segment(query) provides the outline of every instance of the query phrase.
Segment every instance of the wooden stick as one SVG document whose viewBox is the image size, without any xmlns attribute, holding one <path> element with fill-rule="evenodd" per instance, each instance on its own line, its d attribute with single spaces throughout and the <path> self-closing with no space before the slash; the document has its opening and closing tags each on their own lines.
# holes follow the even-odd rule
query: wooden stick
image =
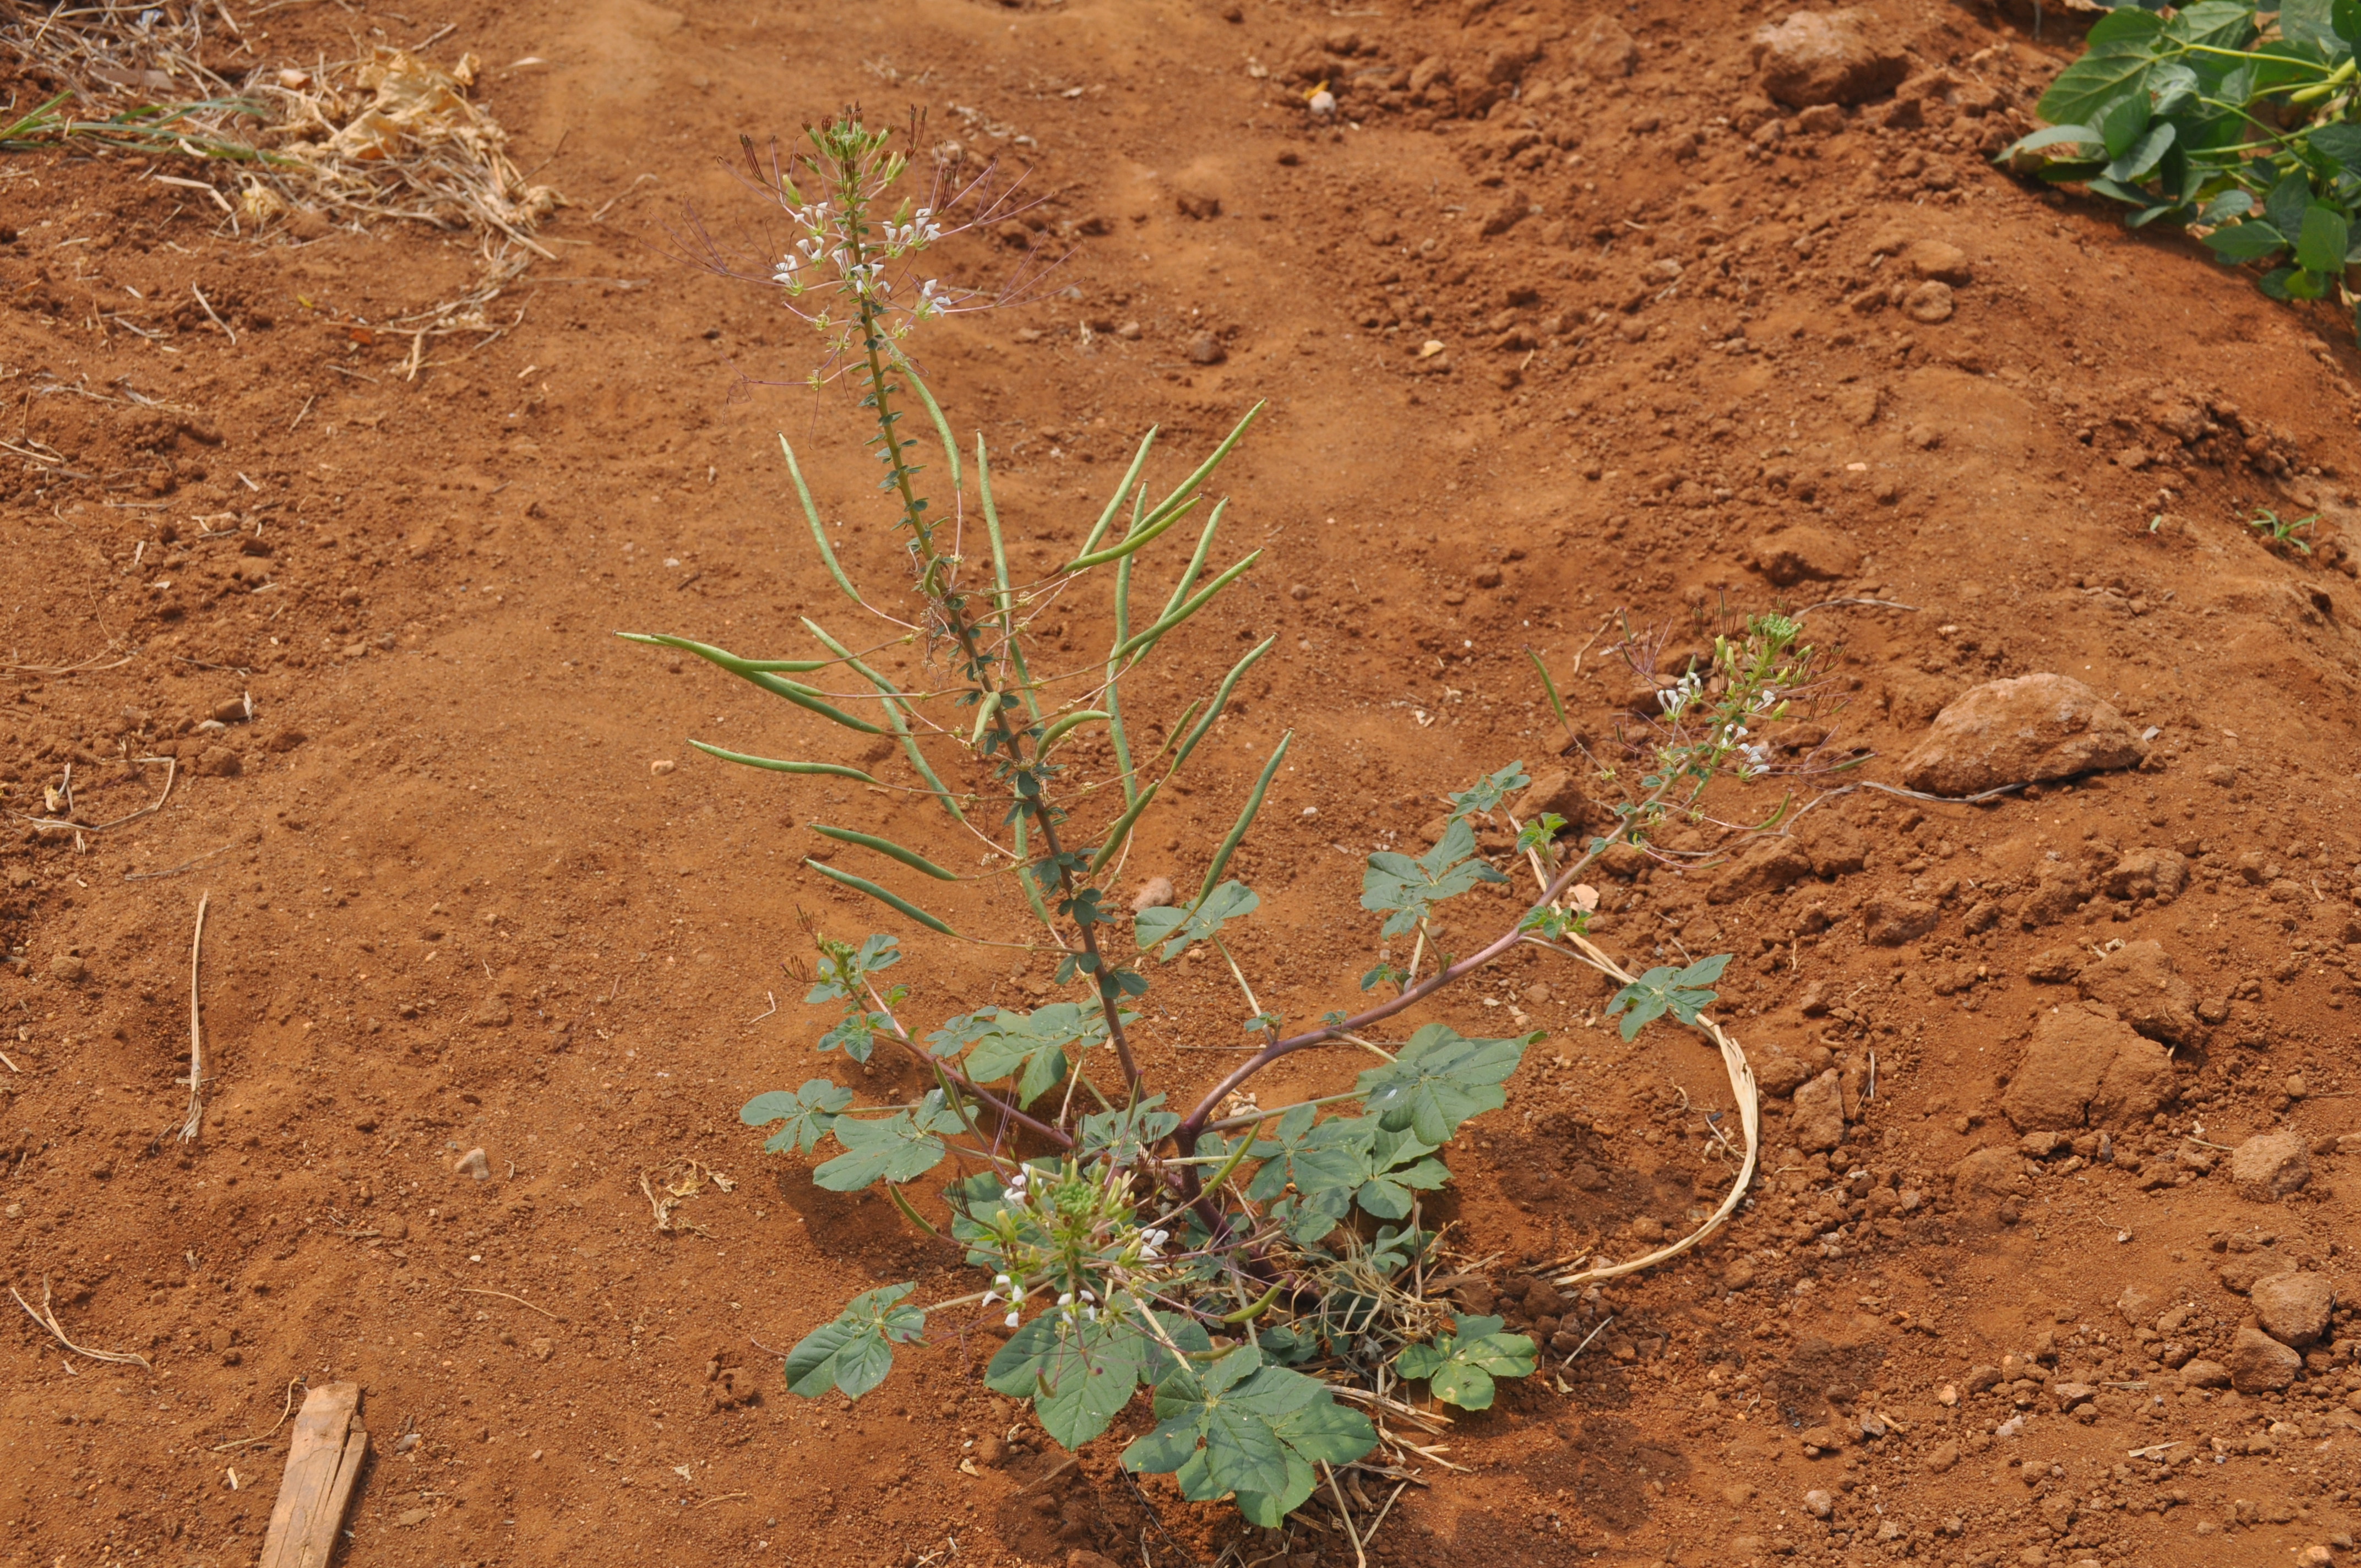
<svg viewBox="0 0 2361 1568">
<path fill-rule="evenodd" d="M 203 1057 L 199 984 L 203 925 L 209 899 L 209 893 L 201 895 L 192 949 L 191 1013 L 192 1050 L 188 1082 L 191 1091 L 186 1116 L 180 1134 L 181 1142 L 194 1141 L 200 1130 L 203 1111 L 202 1093 Z"/>
<path fill-rule="evenodd" d="M 295 1431 L 258 1568 L 325 1568 L 335 1546 L 339 1527 L 367 1450 L 368 1435 L 358 1420 L 359 1387 L 350 1383 L 335 1383 L 310 1390 L 296 1419 Z"/>
</svg>

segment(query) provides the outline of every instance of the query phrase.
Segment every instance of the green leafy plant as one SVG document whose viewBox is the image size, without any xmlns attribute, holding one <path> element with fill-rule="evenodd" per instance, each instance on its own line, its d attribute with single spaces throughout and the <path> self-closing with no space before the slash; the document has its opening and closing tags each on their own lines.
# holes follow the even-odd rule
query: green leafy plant
<svg viewBox="0 0 2361 1568">
<path fill-rule="evenodd" d="M 910 576 L 901 601 L 864 591 L 845 570 L 788 445 L 781 445 L 818 556 L 841 593 L 884 629 L 863 649 L 807 619 L 816 656 L 755 660 L 675 635 L 630 634 L 634 641 L 686 651 L 837 728 L 898 747 L 907 776 L 827 761 L 768 759 L 700 745 L 716 759 L 786 775 L 847 777 L 942 813 L 926 854 L 866 828 L 811 827 L 908 891 L 813 858 L 808 870 L 943 939 L 1051 957 L 1063 997 L 1029 1008 L 972 1006 L 929 1025 L 892 976 L 905 955 L 893 935 L 849 942 L 819 933 L 807 1003 L 830 1014 L 815 1047 L 867 1064 L 884 1051 L 916 1069 L 922 1093 L 870 1105 L 828 1077 L 754 1096 L 741 1112 L 772 1151 L 810 1157 L 820 1187 L 884 1190 L 909 1222 L 948 1235 L 988 1284 L 924 1306 L 908 1282 L 865 1293 L 796 1344 L 785 1369 L 795 1393 L 860 1398 L 943 1315 L 1006 1335 L 983 1375 L 1070 1448 L 1094 1441 L 1148 1389 L 1149 1428 L 1122 1449 L 1122 1464 L 1271 1525 L 1306 1499 L 1321 1468 L 1356 1462 L 1380 1442 L 1372 1409 L 1424 1420 L 1385 1390 L 1416 1377 L 1441 1400 L 1482 1409 L 1496 1379 L 1530 1374 L 1534 1347 L 1484 1319 L 1449 1328 L 1423 1288 L 1443 1254 L 1421 1205 L 1451 1180 L 1444 1152 L 1469 1119 L 1497 1109 L 1532 1036 L 1470 1036 L 1431 1015 L 1397 1040 L 1388 1027 L 1525 945 L 1631 980 L 1586 936 L 1599 897 L 1581 878 L 1607 854 L 1666 855 L 1652 837 L 1670 822 L 1714 825 L 1718 795 L 1775 771 L 1765 734 L 1808 705 L 1813 657 L 1794 620 L 1763 616 L 1734 629 L 1598 782 L 1614 796 L 1586 837 L 1556 812 L 1521 822 L 1512 800 L 1532 781 L 1512 762 L 1452 797 L 1447 826 L 1427 854 L 1370 856 L 1361 904 L 1384 918 L 1379 941 L 1417 934 L 1407 966 L 1381 959 L 1363 986 L 1393 993 L 1294 1033 L 1255 996 L 1257 893 L 1226 872 L 1278 779 L 1291 740 L 1277 743 L 1187 901 L 1120 916 L 1115 898 L 1137 823 L 1213 731 L 1266 639 L 1172 715 L 1155 714 L 1139 678 L 1169 640 L 1256 563 L 1257 552 L 1208 575 L 1226 510 L 1203 489 L 1256 420 L 1257 408 L 1161 496 L 1148 481 L 1152 430 L 1068 560 L 1028 582 L 1012 569 L 982 440 L 965 455 L 903 345 L 925 320 L 985 302 L 909 276 L 917 258 L 968 222 L 998 222 L 1005 204 L 954 192 L 917 205 L 893 194 L 907 170 L 887 137 L 851 112 L 811 131 L 799 157 L 748 162 L 798 235 L 785 258 L 752 269 L 821 334 L 819 381 L 850 380 Z M 1180 1030 L 1246 1055 L 1215 1081 L 1150 1083 L 1135 1035 L 1155 968 L 1196 948 L 1218 952 L 1241 993 L 1246 1045 L 1229 1021 L 1169 1014 Z M 1501 865 L 1530 871 L 1535 892 L 1473 953 L 1424 962 L 1438 907 L 1510 881 Z M 1106 645 L 1061 664 L 1032 636 L 1036 620 L 1087 580 L 1107 593 Z M 1364 1063 L 1350 1090 L 1261 1107 L 1245 1091 L 1270 1067 L 1310 1051 Z M 943 883 L 1014 886 L 1031 913 L 1030 927 L 980 935 L 922 905 Z M 1643 978 L 1626 1033 L 1664 1011 L 1708 1031 L 1716 961 Z M 904 1187 L 939 1181 L 948 1221 L 927 1220 Z M 1192 547 L 1156 551 L 1184 518 L 1202 516 Z M 915 413 L 933 431 L 931 448 L 906 432 Z M 1483 851 L 1505 824 L 1515 850 Z"/>
<path fill-rule="evenodd" d="M 1502 1332 L 1503 1320 L 1497 1317 L 1463 1317 L 1455 1319 L 1453 1332 L 1438 1334 L 1429 1343 L 1408 1346 L 1396 1360 L 1397 1370 L 1406 1378 L 1427 1381 L 1435 1398 L 1474 1411 L 1488 1409 L 1493 1401 L 1496 1378 L 1529 1376 L 1536 1365 L 1536 1347 L 1529 1336 Z"/>
<path fill-rule="evenodd" d="M 2254 516 L 2246 520 L 2247 525 L 2264 536 L 2271 545 L 2293 548 L 2307 555 L 2312 553 L 2311 543 L 2295 536 L 2318 521 L 2318 514 L 2294 521 L 2284 520 L 2272 509 L 2258 508 Z"/>
<path fill-rule="evenodd" d="M 2356 80 L 2355 44 L 2361 39 L 2361 0 L 2292 0 L 2272 8 L 2246 0 L 2199 0 L 2174 10 L 2117 7 L 2091 28 L 2085 53 L 2057 78 L 2037 106 L 2048 125 L 2001 152 L 2001 162 L 2052 183 L 2071 183 L 2133 208 L 2125 221 L 2135 228 L 2160 222 L 2191 230 L 2225 264 L 2256 266 L 2258 287 L 2279 301 L 2335 299 L 2351 311 L 2361 300 L 2347 284 L 2361 194 L 2361 80 Z"/>
</svg>

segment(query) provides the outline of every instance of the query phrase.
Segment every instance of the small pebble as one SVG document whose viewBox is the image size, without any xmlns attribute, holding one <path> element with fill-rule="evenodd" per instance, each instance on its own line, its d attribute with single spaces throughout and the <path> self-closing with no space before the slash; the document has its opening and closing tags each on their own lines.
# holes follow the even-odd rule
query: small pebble
<svg viewBox="0 0 2361 1568">
<path fill-rule="evenodd" d="M 475 1147 L 461 1156 L 452 1164 L 455 1174 L 469 1177 L 478 1181 L 489 1180 L 491 1174 L 487 1155 L 482 1147 Z"/>
<path fill-rule="evenodd" d="M 675 771 L 677 763 L 669 760 L 656 760 L 650 763 L 652 774 L 659 777 L 669 774 Z"/>
<path fill-rule="evenodd" d="M 1323 88 L 1312 93 L 1307 101 L 1307 105 L 1311 114 L 1317 117 L 1326 118 L 1334 115 L 1337 106 L 1337 101 L 1332 93 Z"/>
<path fill-rule="evenodd" d="M 1830 1492 L 1821 1489 L 1813 1489 L 1806 1493 L 1803 1498 L 1803 1506 L 1806 1513 L 1817 1519 L 1826 1519 L 1831 1517 L 1835 1510 L 1835 1497 Z"/>
<path fill-rule="evenodd" d="M 48 970 L 54 979 L 66 983 L 78 982 L 86 977 L 87 969 L 82 959 L 71 954 L 60 954 L 50 960 Z"/>
<path fill-rule="evenodd" d="M 2284 1086 L 2284 1091 L 2290 1099 L 2301 1100 L 2308 1095 L 2308 1085 L 2306 1078 L 2301 1073 L 2292 1073 L 2287 1077 Z"/>
<path fill-rule="evenodd" d="M 1186 349 L 1187 358 L 1195 365 L 1208 366 L 1221 364 L 1226 357 L 1226 352 L 1218 339 L 1210 333 L 1201 332 L 1191 338 Z"/>
<path fill-rule="evenodd" d="M 1157 876 L 1149 879 L 1140 886 L 1130 905 L 1132 912 L 1137 915 L 1154 908 L 1169 907 L 1174 903 L 1175 890 L 1172 882 L 1168 877 Z"/>
</svg>

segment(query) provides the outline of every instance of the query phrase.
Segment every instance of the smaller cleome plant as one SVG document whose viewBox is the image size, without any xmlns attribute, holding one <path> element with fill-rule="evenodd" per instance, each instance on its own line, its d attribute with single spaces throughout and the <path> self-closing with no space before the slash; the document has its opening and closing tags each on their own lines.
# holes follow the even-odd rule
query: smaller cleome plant
<svg viewBox="0 0 2361 1568">
<path fill-rule="evenodd" d="M 1535 1367 L 1540 1347 L 1490 1318 L 1455 1317 L 1427 1294 L 1444 1246 L 1422 1203 L 1451 1180 L 1444 1154 L 1470 1118 L 1499 1108 L 1532 1035 L 1465 1034 L 1431 1010 L 1445 992 L 1525 945 L 1565 955 L 1623 981 L 1611 1004 L 1627 1039 L 1664 1015 L 1711 1034 L 1730 1064 L 1748 1146 L 1716 1224 L 1733 1209 L 1753 1168 L 1754 1105 L 1742 1056 L 1705 1014 L 1726 956 L 1631 975 L 1588 938 L 1598 894 L 1581 878 L 1606 855 L 1673 857 L 1655 836 L 1675 822 L 1742 836 L 1775 827 L 1789 801 L 1752 828 L 1714 815 L 1726 795 L 1795 767 L 1771 741 L 1811 704 L 1813 655 L 1794 619 L 1756 616 L 1656 694 L 1653 713 L 1594 777 L 1611 806 L 1561 791 L 1583 818 L 1510 808 L 1532 780 L 1513 762 L 1457 794 L 1429 850 L 1369 856 L 1360 904 L 1381 921 L 1362 1009 L 1293 1024 L 1262 1003 L 1249 976 L 1259 894 L 1228 871 L 1290 752 L 1282 736 L 1185 899 L 1124 916 L 1114 901 L 1136 828 L 1219 724 L 1240 681 L 1273 647 L 1266 638 L 1174 714 L 1142 714 L 1140 675 L 1188 623 L 1257 563 L 1258 550 L 1211 570 L 1226 509 L 1203 489 L 1254 422 L 1258 407 L 1160 497 L 1147 484 L 1153 430 L 1070 559 L 1030 582 L 1014 575 L 981 438 L 968 464 L 906 346 L 924 321 L 989 302 L 916 277 L 917 258 L 997 204 L 971 186 L 916 205 L 895 195 L 907 159 L 854 109 L 810 130 L 797 158 L 749 163 L 797 234 L 786 259 L 750 271 L 818 330 L 827 352 L 815 382 L 850 378 L 909 574 L 899 602 L 863 590 L 846 571 L 785 439 L 781 444 L 820 564 L 851 603 L 884 625 L 865 649 L 807 619 L 820 657 L 754 660 L 679 636 L 630 635 L 693 654 L 847 730 L 890 740 L 910 770 L 894 782 L 837 761 L 763 759 L 693 741 L 715 758 L 793 776 L 844 778 L 930 804 L 944 844 L 922 850 L 864 828 L 814 821 L 812 831 L 877 860 L 879 876 L 1016 884 L 1030 928 L 978 936 L 874 878 L 811 858 L 804 866 L 940 939 L 1055 957 L 1063 1000 L 916 1016 L 896 936 L 841 939 L 818 929 L 807 1003 L 833 1014 L 816 1047 L 866 1065 L 884 1052 L 917 1069 L 906 1099 L 869 1104 L 827 1075 L 753 1097 L 741 1113 L 775 1152 L 820 1157 L 810 1179 L 836 1192 L 881 1187 L 910 1223 L 940 1235 L 904 1189 L 936 1179 L 976 1288 L 922 1304 L 914 1280 L 864 1291 L 792 1348 L 783 1370 L 794 1394 L 861 1398 L 887 1377 L 895 1354 L 947 1318 L 1004 1335 L 983 1375 L 990 1388 L 1030 1403 L 1046 1432 L 1070 1449 L 1093 1442 L 1147 1389 L 1151 1417 L 1120 1453 L 1131 1472 L 1169 1474 L 1188 1499 L 1232 1498 L 1246 1519 L 1276 1526 L 1331 1469 L 1363 1458 L 1382 1441 L 1372 1414 L 1407 1413 L 1402 1383 L 1471 1410 Z M 1243 1057 L 1215 1081 L 1151 1081 L 1138 1036 L 1152 970 L 1199 947 L 1217 955 L 1236 983 L 1244 1016 L 1174 1009 L 1159 1027 Z M 1488 941 L 1463 957 L 1443 950 L 1438 909 L 1509 877 L 1503 864 L 1530 872 L 1535 891 Z M 1104 593 L 1106 646 L 1061 666 L 1032 631 L 1046 610 L 1081 599 L 1085 583 Z M 1252 1089 L 1274 1065 L 1317 1051 L 1359 1065 L 1334 1091 L 1263 1106 Z M 1694 1244 L 1695 1235 L 1576 1281 L 1645 1267 Z M 912 674 L 895 679 L 876 666 L 889 647 L 916 649 Z M 904 421 L 919 411 L 939 448 L 925 465 Z M 1153 551 L 1202 514 L 1187 554 Z"/>
</svg>

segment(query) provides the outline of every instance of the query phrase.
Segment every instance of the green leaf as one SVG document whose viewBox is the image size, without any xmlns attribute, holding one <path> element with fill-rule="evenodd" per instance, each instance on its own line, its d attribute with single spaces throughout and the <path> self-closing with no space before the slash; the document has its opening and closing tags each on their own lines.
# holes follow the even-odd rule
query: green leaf
<svg viewBox="0 0 2361 1568">
<path fill-rule="evenodd" d="M 2110 106 L 2096 123 L 2109 159 L 2120 160 L 2148 132 L 2151 117 L 2150 102 L 2145 91 L 2127 95 Z"/>
<path fill-rule="evenodd" d="M 1431 1393 L 1441 1401 L 1473 1410 L 1486 1409 L 1493 1403 L 1496 1378 L 1531 1376 L 1537 1363 L 1535 1343 L 1528 1335 L 1501 1333 L 1502 1320 L 1497 1317 L 1455 1318 L 1455 1333 L 1437 1335 L 1432 1343 L 1408 1345 L 1395 1357 L 1395 1370 L 1405 1379 L 1428 1381 Z"/>
<path fill-rule="evenodd" d="M 2332 57 L 2350 50 L 2336 27 L 2332 0 L 2283 0 L 2279 11 L 2280 36 L 2291 44 L 2314 48 Z"/>
<path fill-rule="evenodd" d="M 2324 154 L 2346 175 L 2361 180 L 2361 125 L 2340 123 L 2314 126 L 2306 137 L 2309 147 L 2315 151 Z"/>
<path fill-rule="evenodd" d="M 2203 243 L 2225 261 L 2233 263 L 2254 261 L 2279 253 L 2287 247 L 2287 239 L 2274 225 L 2260 220 L 2250 221 L 2215 229 L 2204 236 Z"/>
<path fill-rule="evenodd" d="M 2243 216 L 2254 210 L 2254 202 L 2251 193 L 2242 189 L 2233 189 L 2220 193 L 2206 203 L 2192 221 L 2200 225 L 2217 225 Z"/>
<path fill-rule="evenodd" d="M 1450 795 L 1454 815 L 1461 817 L 1491 812 L 1496 809 L 1511 795 L 1526 786 L 1531 781 L 1521 762 L 1514 762 L 1479 782 L 1468 790 Z"/>
<path fill-rule="evenodd" d="M 2104 171 L 2107 178 L 2128 184 L 2136 184 L 2150 176 L 2174 144 L 2177 128 L 2169 122 L 2160 122 L 2147 127 L 2123 153 L 2115 157 Z"/>
<path fill-rule="evenodd" d="M 2333 0 L 2331 7 L 2331 22 L 2334 31 L 2348 44 L 2361 44 L 2361 0 Z M 2204 5 L 2226 4 L 2226 0 L 2204 0 Z"/>
<path fill-rule="evenodd" d="M 1349 1464 L 1375 1447 L 1376 1431 L 1358 1411 L 1337 1406 L 1323 1383 L 1283 1367 L 1266 1365 L 1258 1349 L 1240 1346 L 1208 1366 L 1180 1365 L 1158 1384 L 1155 1398 L 1158 1429 L 1125 1448 L 1121 1461 L 1129 1471 L 1170 1471 L 1186 1498 L 1202 1501 L 1235 1493 L 1239 1508 L 1250 1520 L 1274 1528 L 1308 1497 L 1318 1478 L 1313 1463 Z"/>
<path fill-rule="evenodd" d="M 855 1298 L 836 1320 L 816 1330 L 796 1344 L 785 1359 L 784 1373 L 791 1393 L 815 1398 L 835 1387 L 855 1400 L 882 1382 L 891 1369 L 894 1344 L 917 1341 L 924 1330 L 924 1310 L 897 1304 L 915 1289 L 915 1283 L 906 1282 L 868 1291 Z"/>
<path fill-rule="evenodd" d="M 2307 209 L 2295 248 L 2297 260 L 2305 269 L 2324 275 L 2342 270 L 2350 244 L 2350 222 L 2345 213 L 2325 203 L 2314 203 Z"/>
<path fill-rule="evenodd" d="M 2031 133 L 2004 149 L 1996 160 L 2019 172 L 2031 172 L 2042 160 L 2032 156 L 2056 148 L 2103 148 L 2104 140 L 2093 127 L 2079 125 L 2050 126 Z"/>
<path fill-rule="evenodd" d="M 2295 297 L 2291 287 L 2301 275 L 2293 267 L 2279 267 L 2258 277 L 2256 280 L 2257 287 L 2269 298 L 2285 302 Z"/>
<path fill-rule="evenodd" d="M 1604 1011 L 1609 1017 L 1629 1009 L 1620 1027 L 1625 1041 L 1634 1039 L 1642 1027 L 1669 1012 L 1685 1025 L 1694 1025 L 1700 1013 L 1719 998 L 1709 987 L 1718 981 L 1732 955 L 1723 954 L 1699 960 L 1683 969 L 1659 965 L 1617 992 Z"/>
<path fill-rule="evenodd" d="M 1352 1193 L 1369 1178 L 1370 1142 L 1377 1124 L 1368 1118 L 1333 1117 L 1315 1121 L 1316 1109 L 1305 1103 L 1291 1107 L 1277 1122 L 1271 1137 L 1257 1141 L 1250 1155 L 1263 1162 L 1246 1190 L 1247 1198 L 1262 1202 L 1276 1199 L 1290 1185 L 1319 1211 L 1341 1218 Z"/>
<path fill-rule="evenodd" d="M 905 1110 L 875 1121 L 839 1115 L 829 1130 L 847 1152 L 820 1165 L 811 1173 L 815 1185 L 834 1191 L 860 1190 L 881 1179 L 899 1184 L 915 1179 L 942 1161 L 945 1145 L 920 1128 L 918 1113 Z"/>
<path fill-rule="evenodd" d="M 1161 959 L 1171 962 L 1191 943 L 1212 939 L 1229 920 L 1242 917 L 1258 908 L 1259 897 L 1243 883 L 1235 880 L 1222 883 L 1191 905 L 1148 909 L 1135 916 L 1136 939 L 1142 951 L 1162 942 Z"/>
<path fill-rule="evenodd" d="M 1499 1086 L 1515 1071 L 1525 1047 L 1543 1036 L 1539 1033 L 1512 1038 L 1469 1038 L 1444 1025 L 1433 1022 L 1416 1031 L 1394 1061 L 1361 1073 L 1356 1084 L 1368 1112 L 1389 1131 L 1409 1130 L 1428 1146 L 1438 1147 L 1447 1143 L 1460 1124 L 1472 1116 L 1505 1104 L 1505 1092 Z"/>
<path fill-rule="evenodd" d="M 994 1356 L 985 1373 L 985 1386 L 1007 1397 L 1031 1399 L 1047 1432 L 1070 1451 L 1097 1437 L 1130 1399 L 1146 1369 L 1142 1349 L 1155 1343 L 1125 1311 L 1110 1310 L 1096 1321 L 1064 1321 L 1060 1311 L 1051 1310 L 1027 1321 Z"/>
<path fill-rule="evenodd" d="M 1116 1167 L 1126 1167 L 1179 1126 L 1181 1119 L 1178 1113 L 1163 1108 L 1165 1096 L 1159 1093 L 1112 1111 L 1086 1115 L 1082 1120 L 1074 1156 L 1087 1163 L 1103 1157 Z"/>
<path fill-rule="evenodd" d="M 2264 200 L 2265 213 L 2272 225 L 2284 236 L 2292 236 L 2299 235 L 2312 198 L 2310 181 L 2303 172 L 2299 170 L 2288 173 L 2272 186 Z"/>
<path fill-rule="evenodd" d="M 1007 1009 L 985 1009 L 973 1015 L 973 1044 L 963 1069 L 976 1082 L 989 1082 L 1021 1074 L 1016 1091 L 1021 1103 L 1028 1103 L 1065 1080 L 1070 1064 L 1064 1047 L 1080 1043 L 1085 1049 L 1104 1040 L 1108 1029 L 1101 1009 L 1074 1003 L 1053 1003 L 1027 1014 Z"/>
<path fill-rule="evenodd" d="M 2091 29 L 2086 53 L 2059 75 L 2036 106 L 2039 117 L 2055 125 L 2099 125 L 2107 111 L 2126 97 L 2144 95 L 2147 74 L 2155 61 L 2155 40 L 2163 25 L 2158 17 L 2138 10 L 2116 10 Z"/>
<path fill-rule="evenodd" d="M 836 1116 L 853 1102 L 853 1092 L 824 1078 L 813 1078 L 792 1093 L 778 1090 L 756 1096 L 741 1108 L 741 1122 L 758 1128 L 777 1121 L 786 1124 L 768 1139 L 764 1146 L 766 1152 L 785 1152 L 791 1147 L 808 1154 L 830 1130 Z"/>
<path fill-rule="evenodd" d="M 2256 24 L 2255 0 L 2197 0 L 2196 4 L 2181 7 L 2165 27 L 2166 37 L 2180 44 L 2234 49 L 2243 48 L 2254 35 Z M 2338 4 L 2351 4 L 2353 0 L 2338 0 Z"/>
<path fill-rule="evenodd" d="M 1366 910 L 1392 912 L 1380 931 L 1389 938 L 1414 930 L 1433 905 L 1466 892 L 1483 882 L 1504 883 L 1509 880 L 1476 856 L 1476 831 L 1465 817 L 1454 817 L 1440 840 L 1424 857 L 1413 858 L 1387 850 L 1368 856 L 1361 904 Z"/>
</svg>

